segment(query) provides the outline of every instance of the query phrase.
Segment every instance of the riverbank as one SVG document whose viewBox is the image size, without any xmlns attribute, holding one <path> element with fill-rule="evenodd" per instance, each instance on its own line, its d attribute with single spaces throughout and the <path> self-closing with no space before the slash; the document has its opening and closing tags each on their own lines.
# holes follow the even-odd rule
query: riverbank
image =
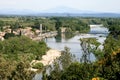
<svg viewBox="0 0 120 80">
<path fill-rule="evenodd" d="M 38 63 L 41 63 L 45 66 L 52 64 L 54 61 L 56 59 L 61 56 L 61 52 L 57 50 L 53 49 L 51 49 L 47 51 L 46 55 L 43 55 L 41 60 L 34 60 L 29 64 L 32 66 Z M 30 70 L 35 72 L 39 70 L 37 69 L 35 69 L 31 67 Z"/>
</svg>

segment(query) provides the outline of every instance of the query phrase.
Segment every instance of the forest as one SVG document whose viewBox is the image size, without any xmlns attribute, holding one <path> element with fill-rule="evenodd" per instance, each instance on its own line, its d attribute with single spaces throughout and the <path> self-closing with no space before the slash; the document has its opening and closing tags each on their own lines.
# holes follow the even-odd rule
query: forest
<svg viewBox="0 0 120 80">
<path fill-rule="evenodd" d="M 53 31 L 61 29 L 59 28 L 61 27 L 65 27 L 71 31 L 87 32 L 89 31 L 89 27 L 87 22 L 86 21 L 81 19 L 82 18 L 76 18 L 70 17 L 72 18 L 64 17 L 38 17 L 22 16 L 18 16 L 14 17 L 8 16 L 10 17 L 0 17 L 0 30 L 1 30 L 5 29 L 2 27 L 9 26 L 13 29 L 22 28 L 28 27 L 32 27 L 34 29 L 39 29 L 40 24 L 43 24 L 43 30 L 49 31 Z"/>
<path fill-rule="evenodd" d="M 107 28 L 108 28 L 110 32 L 105 41 L 103 50 L 98 49 L 99 43 L 94 39 L 93 38 L 83 39 L 79 40 L 83 43 L 79 44 L 82 46 L 83 50 L 83 54 L 82 58 L 79 62 L 74 59 L 74 55 L 72 55 L 69 48 L 65 47 L 65 51 L 62 51 L 63 55 L 54 62 L 54 69 L 51 69 L 50 74 L 46 74 L 46 68 L 51 66 L 45 66 L 42 68 L 43 72 L 43 76 L 42 79 L 45 80 L 119 80 L 120 72 L 120 18 L 110 18 L 82 17 L 45 17 L 25 16 L 0 16 L 0 31 L 4 31 L 4 30 L 9 27 L 14 30 L 20 28 L 30 27 L 34 30 L 35 29 L 39 29 L 39 25 L 43 23 L 44 30 L 49 31 L 59 31 L 61 26 L 67 28 L 67 31 L 73 33 L 77 31 L 80 33 L 85 33 L 89 32 L 90 28 L 89 25 L 92 24 L 102 24 Z M 44 41 L 34 41 L 32 40 L 28 37 L 20 35 L 14 36 L 16 35 L 11 35 L 12 33 L 9 36 L 2 41 L 0 41 L 0 80 L 32 80 L 36 73 L 31 71 L 27 70 L 28 69 L 30 65 L 29 63 L 33 60 L 40 60 L 42 56 L 49 49 Z M 91 62 L 88 57 L 91 53 L 91 52 L 95 55 L 96 59 L 94 62 Z M 91 44 L 96 46 L 94 48 L 90 46 Z M 85 48 L 84 44 L 85 45 L 87 46 Z M 39 66 L 40 65 L 36 66 L 39 67 Z"/>
</svg>

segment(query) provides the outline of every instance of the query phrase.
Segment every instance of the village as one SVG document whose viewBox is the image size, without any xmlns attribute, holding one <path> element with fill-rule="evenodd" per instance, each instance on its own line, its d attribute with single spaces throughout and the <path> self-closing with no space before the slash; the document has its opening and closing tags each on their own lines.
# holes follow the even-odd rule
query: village
<svg viewBox="0 0 120 80">
<path fill-rule="evenodd" d="M 39 41 L 45 38 L 55 36 L 57 35 L 57 31 L 49 31 L 43 32 L 42 28 L 42 24 L 40 24 L 40 29 L 36 29 L 33 31 L 31 27 L 21 28 L 15 29 L 17 30 L 13 30 L 9 27 L 11 26 L 4 27 L 4 30 L 2 31 L 0 31 L 0 40 L 3 41 L 4 39 L 5 34 L 8 33 L 12 33 L 16 35 L 23 35 L 28 37 L 33 40 L 38 41 Z"/>
</svg>

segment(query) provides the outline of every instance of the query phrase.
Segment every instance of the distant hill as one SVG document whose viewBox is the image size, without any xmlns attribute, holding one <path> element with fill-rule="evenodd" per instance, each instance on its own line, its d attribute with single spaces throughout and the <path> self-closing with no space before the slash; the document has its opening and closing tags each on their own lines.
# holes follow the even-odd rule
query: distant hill
<svg viewBox="0 0 120 80">
<path fill-rule="evenodd" d="M 118 18 L 119 17 L 120 19 L 120 14 L 112 13 L 41 13 L 37 14 L 34 14 L 34 16 L 49 16 L 47 17 L 52 16 L 60 16 L 63 17 L 61 16 L 66 17 L 113 17 Z"/>
<path fill-rule="evenodd" d="M 27 16 L 25 15 L 32 16 L 49 16 L 47 17 L 52 16 L 62 16 L 67 17 L 67 16 L 71 17 L 69 16 L 73 17 L 77 16 L 86 17 L 120 17 L 120 14 L 118 13 L 99 12 L 91 11 L 79 10 L 71 8 L 65 7 L 56 7 L 58 8 L 54 8 L 47 10 L 42 10 L 36 11 L 24 9 L 0 9 L 0 15 L 23 15 Z"/>
<path fill-rule="evenodd" d="M 0 14 L 3 15 L 24 15 L 38 13 L 36 12 L 31 10 L 23 9 L 24 10 L 20 9 L 0 9 Z"/>
</svg>

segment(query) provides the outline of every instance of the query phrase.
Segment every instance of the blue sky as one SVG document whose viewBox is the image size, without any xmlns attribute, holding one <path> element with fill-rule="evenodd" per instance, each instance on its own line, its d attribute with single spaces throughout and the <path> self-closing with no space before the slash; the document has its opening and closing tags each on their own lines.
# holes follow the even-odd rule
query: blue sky
<svg viewBox="0 0 120 80">
<path fill-rule="evenodd" d="M 58 7 L 64 7 L 62 6 L 72 8 L 80 10 L 96 11 L 99 12 L 111 12 L 120 13 L 120 0 L 0 0 L 0 9 L 19 9 L 17 10 L 21 9 L 25 9 L 37 11 L 43 10 L 47 10 Z"/>
</svg>

